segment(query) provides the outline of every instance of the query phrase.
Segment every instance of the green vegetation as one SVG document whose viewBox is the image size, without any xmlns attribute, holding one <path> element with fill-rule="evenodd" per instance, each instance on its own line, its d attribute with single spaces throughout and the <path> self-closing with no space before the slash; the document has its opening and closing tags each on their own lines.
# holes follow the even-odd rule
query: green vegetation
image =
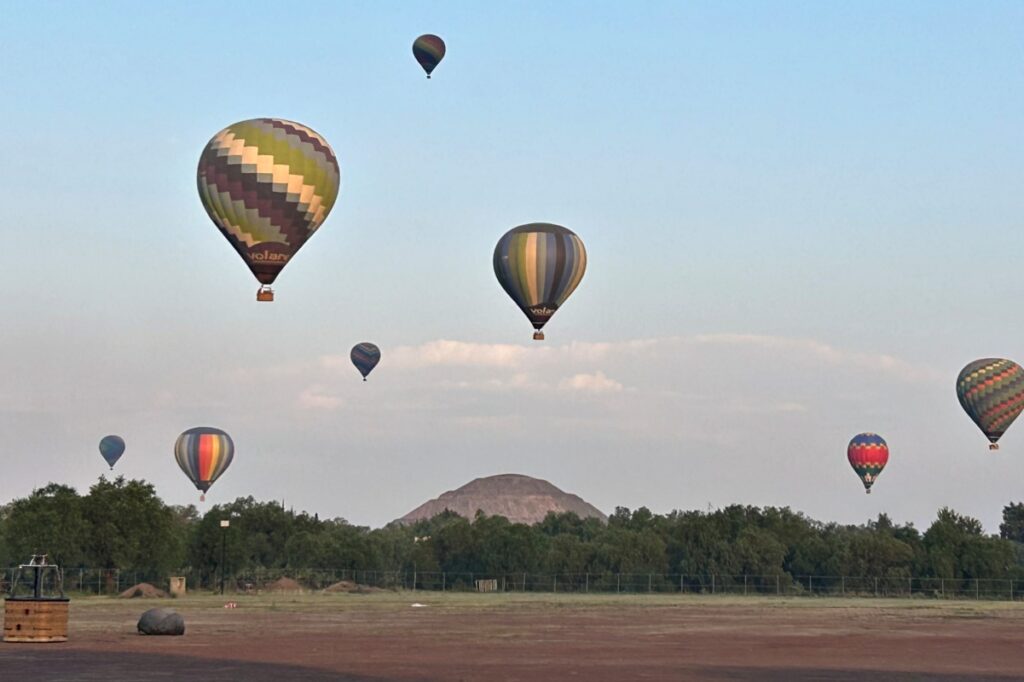
<svg viewBox="0 0 1024 682">
<path fill-rule="evenodd" d="M 38 551 L 47 552 L 67 569 L 118 569 L 161 584 L 172 572 L 189 574 L 191 584 L 212 585 L 220 574 L 222 549 L 229 577 L 259 571 L 382 570 L 416 574 L 419 587 L 434 588 L 443 574 L 481 577 L 513 575 L 587 576 L 589 588 L 615 590 L 618 574 L 674 576 L 685 576 L 690 590 L 707 591 L 707 576 L 754 576 L 788 585 L 802 576 L 854 576 L 889 580 L 933 578 L 954 581 L 1024 579 L 1024 503 L 1004 506 L 1001 537 L 986 535 L 978 521 L 944 508 L 923 534 L 910 524 L 896 525 L 885 514 L 861 526 L 820 523 L 787 508 L 732 506 L 712 512 L 690 511 L 656 515 L 645 509 L 617 509 L 607 524 L 569 514 L 551 515 L 535 526 L 509 523 L 505 518 L 479 516 L 471 521 L 448 512 L 411 526 L 392 524 L 378 530 L 354 526 L 341 519 L 321 520 L 315 515 L 283 509 L 277 502 L 259 502 L 250 497 L 213 507 L 201 517 L 195 508 L 166 506 L 147 482 L 118 478 L 112 481 L 102 478 L 83 496 L 67 486 L 51 484 L 0 508 L 0 566 L 13 566 Z M 220 528 L 223 519 L 232 521 L 229 529 Z"/>
</svg>

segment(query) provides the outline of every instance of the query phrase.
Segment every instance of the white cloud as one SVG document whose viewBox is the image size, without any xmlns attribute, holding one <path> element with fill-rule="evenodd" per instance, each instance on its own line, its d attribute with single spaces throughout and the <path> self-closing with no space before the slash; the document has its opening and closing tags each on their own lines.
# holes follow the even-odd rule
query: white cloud
<svg viewBox="0 0 1024 682">
<path fill-rule="evenodd" d="M 603 371 L 598 371 L 588 374 L 584 372 L 562 380 L 559 384 L 559 389 L 566 390 L 596 393 L 602 393 L 617 392 L 623 390 L 623 385 L 619 382 L 607 377 Z"/>
<path fill-rule="evenodd" d="M 339 396 L 329 394 L 322 386 L 313 386 L 305 389 L 301 392 L 298 399 L 298 403 L 301 408 L 307 410 L 336 410 L 342 406 L 344 402 Z"/>
</svg>

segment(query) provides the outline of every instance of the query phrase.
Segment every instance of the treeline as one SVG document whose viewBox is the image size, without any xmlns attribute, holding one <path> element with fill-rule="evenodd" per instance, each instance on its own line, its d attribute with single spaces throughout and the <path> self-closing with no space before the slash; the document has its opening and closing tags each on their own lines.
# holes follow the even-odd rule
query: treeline
<svg viewBox="0 0 1024 682">
<path fill-rule="evenodd" d="M 979 521 L 943 507 L 924 533 L 909 524 L 895 524 L 884 514 L 862 526 L 819 522 L 786 508 L 731 506 L 715 511 L 678 511 L 663 515 L 619 507 L 606 523 L 569 514 L 551 515 L 533 527 L 479 514 L 473 521 L 448 512 L 410 526 L 393 524 L 377 529 L 354 526 L 341 519 L 328 520 L 249 497 L 213 507 L 201 516 L 194 506 L 168 506 L 158 498 L 152 485 L 143 481 L 101 478 L 84 496 L 64 485 L 51 484 L 0 508 L 0 568 L 19 564 L 36 552 L 45 552 L 65 568 L 118 569 L 161 582 L 172 573 L 187 572 L 207 584 L 219 574 L 222 552 L 227 576 L 258 570 L 346 569 L 462 573 L 484 576 L 514 573 L 775 576 L 784 579 L 799 576 L 856 576 L 885 578 L 1024 579 L 1024 503 L 1005 506 L 999 536 L 986 535 Z M 221 528 L 221 520 L 230 520 L 230 528 Z"/>
</svg>

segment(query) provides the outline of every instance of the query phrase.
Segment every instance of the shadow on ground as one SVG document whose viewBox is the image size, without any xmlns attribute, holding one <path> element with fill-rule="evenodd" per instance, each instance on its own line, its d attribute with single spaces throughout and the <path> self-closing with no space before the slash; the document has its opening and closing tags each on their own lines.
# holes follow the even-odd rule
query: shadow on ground
<svg viewBox="0 0 1024 682">
<path fill-rule="evenodd" d="M 62 649 L 49 645 L 31 645 L 7 646 L 0 644 L 0 668 L 3 680 L 31 680 L 35 682 L 118 682 L 124 680 L 137 682 L 217 679 L 250 682 L 399 682 L 394 678 L 359 676 L 300 666 L 188 657 L 177 655 L 105 652 Z M 1017 677 L 982 674 L 955 674 L 902 672 L 898 671 L 722 667 L 684 666 L 667 673 L 648 671 L 643 678 L 678 681 L 733 682 L 858 682 L 883 680 L 887 682 L 1006 682 Z M 556 679 L 532 671 L 530 677 L 535 682 L 548 682 Z M 492 671 L 484 676 L 490 682 L 501 682 Z M 433 679 L 427 670 L 418 682 L 429 682 Z M 444 680 L 456 679 L 450 673 L 439 676 Z M 514 671 L 509 671 L 514 679 L 523 679 Z M 403 677 L 401 682 L 415 682 Z M 458 676 L 457 680 L 474 678 Z"/>
<path fill-rule="evenodd" d="M 1005 676 L 986 674 L 975 675 L 960 673 L 911 672 L 891 671 L 775 668 L 720 668 L 716 667 L 680 671 L 680 680 L 692 679 L 710 682 L 817 682 L 821 681 L 834 682 L 862 682 L 868 680 L 891 682 L 1003 682 L 1020 679 L 1016 676 Z"/>
<path fill-rule="evenodd" d="M 44 682 L 111 682 L 125 680 L 144 682 L 155 681 L 206 680 L 213 679 L 250 682 L 390 682 L 387 678 L 355 676 L 298 666 L 227 660 L 200 659 L 174 655 L 104 652 L 95 652 L 57 648 L 53 645 L 0 645 L 0 680 L 28 680 Z"/>
</svg>

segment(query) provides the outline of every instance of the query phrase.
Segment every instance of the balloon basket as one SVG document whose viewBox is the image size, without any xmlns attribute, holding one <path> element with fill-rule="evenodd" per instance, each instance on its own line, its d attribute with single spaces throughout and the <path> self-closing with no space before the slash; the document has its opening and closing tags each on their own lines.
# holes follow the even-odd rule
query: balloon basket
<svg viewBox="0 0 1024 682">
<path fill-rule="evenodd" d="M 541 341 L 545 339 L 545 334 L 541 331 L 536 331 L 533 335 L 533 340 L 537 341 Z"/>
<path fill-rule="evenodd" d="M 200 498 L 200 502 L 205 502 L 205 494 L 201 494 Z"/>
<path fill-rule="evenodd" d="M 871 489 L 869 488 L 868 487 L 865 491 L 866 494 L 871 494 Z"/>
<path fill-rule="evenodd" d="M 264 286 L 258 290 L 256 298 L 258 302 L 274 302 L 274 293 L 272 289 L 268 286 Z"/>
<path fill-rule="evenodd" d="M 996 443 L 991 443 L 989 446 L 990 451 L 998 450 L 1000 446 Z"/>
<path fill-rule="evenodd" d="M 18 643 L 39 643 L 66 642 L 68 638 L 69 599 L 63 593 L 63 574 L 58 566 L 48 563 L 46 555 L 35 555 L 29 563 L 19 566 L 14 576 L 9 596 L 4 601 L 3 641 Z M 18 587 L 29 587 L 30 593 L 24 596 L 18 596 Z"/>
</svg>

